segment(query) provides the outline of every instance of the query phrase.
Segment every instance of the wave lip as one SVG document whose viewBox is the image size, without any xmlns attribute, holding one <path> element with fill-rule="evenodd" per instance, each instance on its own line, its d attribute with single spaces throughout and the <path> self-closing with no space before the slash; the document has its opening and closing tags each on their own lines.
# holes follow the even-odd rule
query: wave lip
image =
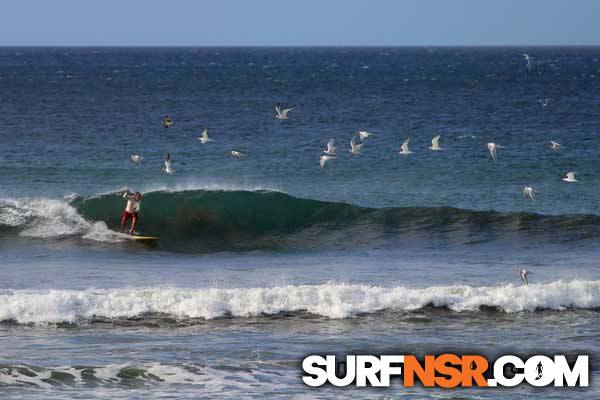
<svg viewBox="0 0 600 400">
<path fill-rule="evenodd" d="M 121 319 L 138 317 L 149 314 L 167 315 L 180 320 L 199 318 L 210 319 L 226 316 L 245 317 L 276 314 L 286 312 L 307 312 L 314 315 L 332 318 L 346 318 L 384 310 L 403 311 L 412 311 L 430 306 L 447 308 L 453 311 L 476 311 L 482 308 L 495 308 L 506 313 L 531 312 L 538 310 L 594 309 L 600 307 L 600 281 L 587 281 L 576 280 L 568 282 L 561 281 L 525 286 L 512 285 L 475 287 L 462 285 L 448 286 L 435 286 L 423 288 L 373 286 L 361 284 L 290 285 L 286 286 L 227 289 L 215 288 L 193 289 L 163 288 L 137 288 L 35 291 L 15 290 L 0 295 L 0 321 L 13 321 L 19 323 L 50 324 L 55 323 L 83 323 L 95 318 Z"/>
</svg>

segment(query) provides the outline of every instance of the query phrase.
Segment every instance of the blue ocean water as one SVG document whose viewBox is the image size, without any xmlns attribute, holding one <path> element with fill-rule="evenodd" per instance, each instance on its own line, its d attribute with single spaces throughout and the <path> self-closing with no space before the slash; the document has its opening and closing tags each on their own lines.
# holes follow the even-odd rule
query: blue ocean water
<svg viewBox="0 0 600 400">
<path fill-rule="evenodd" d="M 366 396 L 421 398 L 433 392 L 395 387 L 385 391 L 310 390 L 301 383 L 300 360 L 311 353 L 437 353 L 452 350 L 493 355 L 508 353 L 591 354 L 593 382 L 598 377 L 600 284 L 597 257 L 600 236 L 598 120 L 600 77 L 600 47 L 532 48 L 0 48 L 0 109 L 5 121 L 0 127 L 0 328 L 0 389 L 7 398 L 174 398 L 312 395 L 327 398 Z M 134 243 L 117 236 L 125 188 L 143 192 L 139 231 L 162 238 L 156 247 Z M 537 391 L 525 386 L 506 391 L 456 391 L 464 398 L 503 398 L 515 395 L 562 399 L 569 389 Z M 349 153 L 350 141 L 357 130 L 371 131 L 359 156 Z M 318 161 L 329 139 L 335 139 L 337 156 L 321 169 Z M 277 102 L 295 107 L 284 122 L 273 118 Z M 521 286 L 517 269 L 531 269 L 530 286 Z M 170 176 L 161 169 L 168 152 L 176 172 Z M 203 144 L 196 140 L 206 126 L 214 142 Z M 398 155 L 401 143 L 409 137 L 412 155 Z M 499 143 L 497 162 L 491 159 L 486 143 Z M 443 151 L 429 151 L 432 137 L 439 134 Z M 536 188 L 536 201 L 523 197 L 524 185 Z M 231 149 L 246 153 L 243 161 L 226 156 Z M 176 122 L 166 130 L 160 123 L 165 114 Z M 576 172 L 577 183 L 561 180 L 568 171 Z M 144 156 L 141 166 L 131 163 L 130 154 Z M 522 52 L 535 56 L 529 72 Z M 591 398 L 599 394 L 593 386 L 580 393 Z M 563 145 L 559 152 L 549 148 L 551 139 Z"/>
</svg>

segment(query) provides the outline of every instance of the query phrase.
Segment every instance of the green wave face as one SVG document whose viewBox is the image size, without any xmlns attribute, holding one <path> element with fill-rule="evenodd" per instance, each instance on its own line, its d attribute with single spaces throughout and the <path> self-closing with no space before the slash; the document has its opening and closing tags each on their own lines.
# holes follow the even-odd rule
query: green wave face
<svg viewBox="0 0 600 400">
<path fill-rule="evenodd" d="M 240 250 L 281 247 L 288 236 L 317 225 L 346 224 L 368 213 L 371 210 L 346 204 L 296 198 L 279 192 L 259 191 L 214 191 L 193 190 L 176 192 L 164 191 L 151 192 L 144 195 L 139 220 L 139 229 L 142 234 L 161 237 L 161 243 L 183 250 L 205 250 L 226 249 Z M 124 200 L 116 193 L 85 199 L 80 197 L 71 203 L 89 221 L 105 221 L 108 227 L 115 230 L 119 230 L 121 214 L 125 204 Z"/>
</svg>

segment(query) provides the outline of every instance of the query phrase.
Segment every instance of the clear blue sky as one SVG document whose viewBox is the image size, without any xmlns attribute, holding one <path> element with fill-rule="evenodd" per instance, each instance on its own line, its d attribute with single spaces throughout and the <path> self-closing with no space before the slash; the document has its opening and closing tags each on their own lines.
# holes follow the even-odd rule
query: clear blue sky
<svg viewBox="0 0 600 400">
<path fill-rule="evenodd" d="M 600 45 L 600 1 L 594 0 L 327 0 L 91 0 L 3 0 L 2 5 L 2 22 L 0 26 L 0 45 L 123 45 L 189 45 L 193 46 L 212 45 L 521 45 L 585 44 Z"/>
</svg>

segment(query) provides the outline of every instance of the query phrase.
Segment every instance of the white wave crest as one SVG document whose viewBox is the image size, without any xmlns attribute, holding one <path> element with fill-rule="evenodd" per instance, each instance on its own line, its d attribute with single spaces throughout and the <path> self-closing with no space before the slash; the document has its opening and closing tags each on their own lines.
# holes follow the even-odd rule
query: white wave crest
<svg viewBox="0 0 600 400">
<path fill-rule="evenodd" d="M 384 310 L 410 311 L 432 305 L 458 311 L 478 310 L 481 306 L 494 307 L 508 313 L 544 309 L 563 310 L 569 308 L 587 309 L 600 307 L 600 281 L 576 281 L 566 282 L 561 281 L 525 286 L 515 286 L 511 285 L 474 287 L 468 286 L 439 286 L 423 288 L 397 287 L 388 288 L 379 286 L 331 283 L 318 285 L 284 286 L 265 288 L 247 288 L 231 289 L 209 288 L 204 289 L 152 288 L 135 288 L 37 291 L 15 290 L 0 295 L 0 320 L 42 324 L 47 323 L 70 322 L 74 323 L 94 317 L 113 318 L 128 318 L 150 313 L 166 314 L 178 318 L 202 318 L 209 319 L 227 315 L 246 317 L 257 315 L 304 311 L 317 315 L 333 318 L 343 318 Z"/>
<path fill-rule="evenodd" d="M 79 236 L 93 240 L 115 242 L 120 241 L 119 235 L 109 230 L 104 222 L 91 223 L 83 218 L 74 207 L 61 200 L 41 198 L 26 198 L 22 199 L 0 199 L 0 224 L 21 229 L 19 235 L 24 237 L 41 238 L 57 238 L 73 236 Z"/>
<path fill-rule="evenodd" d="M 171 184 L 146 184 L 137 189 L 143 193 L 156 192 L 162 191 L 171 192 L 200 190 L 211 191 L 264 191 L 279 192 L 286 193 L 279 188 L 279 187 L 272 185 L 226 182 L 208 180 L 206 181 L 198 181 L 178 182 Z"/>
</svg>

